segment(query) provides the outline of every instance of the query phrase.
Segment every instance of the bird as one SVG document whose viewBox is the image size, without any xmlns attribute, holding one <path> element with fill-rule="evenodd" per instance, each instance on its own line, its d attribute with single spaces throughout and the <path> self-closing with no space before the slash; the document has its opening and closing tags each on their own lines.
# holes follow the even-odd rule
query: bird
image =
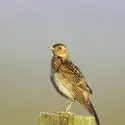
<svg viewBox="0 0 125 125">
<path fill-rule="evenodd" d="M 90 95 L 91 96 L 93 92 L 89 85 L 88 85 L 86 80 L 85 77 L 81 71 L 78 66 L 77 66 L 70 60 L 69 53 L 68 49 L 66 45 L 62 43 L 56 43 L 56 44 L 50 47 L 48 47 L 52 50 L 53 56 L 51 60 L 51 64 L 50 79 L 54 87 L 59 94 L 64 97 L 71 100 L 71 102 L 65 110 L 64 113 L 67 113 L 70 109 L 72 105 L 75 101 L 79 102 L 89 113 L 95 117 L 96 124 L 99 125 L 100 125 L 99 119 L 97 114 L 92 103 L 90 99 Z"/>
</svg>

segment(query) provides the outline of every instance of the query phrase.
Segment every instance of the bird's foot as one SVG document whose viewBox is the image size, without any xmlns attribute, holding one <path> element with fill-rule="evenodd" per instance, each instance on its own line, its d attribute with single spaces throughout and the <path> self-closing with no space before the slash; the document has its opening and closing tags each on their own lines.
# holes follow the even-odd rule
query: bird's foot
<svg viewBox="0 0 125 125">
<path fill-rule="evenodd" d="M 73 115 L 74 113 L 67 111 L 68 112 L 62 111 L 58 112 L 56 112 L 54 113 L 61 114 Z"/>
</svg>

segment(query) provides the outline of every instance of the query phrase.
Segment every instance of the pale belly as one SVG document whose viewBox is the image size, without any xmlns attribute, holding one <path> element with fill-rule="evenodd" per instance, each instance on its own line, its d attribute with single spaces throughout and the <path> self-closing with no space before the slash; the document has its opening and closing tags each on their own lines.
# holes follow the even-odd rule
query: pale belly
<svg viewBox="0 0 125 125">
<path fill-rule="evenodd" d="M 70 99 L 73 99 L 73 97 L 71 93 L 71 91 L 70 93 L 68 87 L 70 86 L 67 86 L 65 81 L 63 80 L 62 80 L 61 76 L 57 75 L 59 74 L 57 73 L 54 74 L 50 76 L 53 77 L 52 83 L 53 81 L 54 86 L 57 86 L 54 88 L 57 88 L 57 91 L 62 95 Z"/>
</svg>

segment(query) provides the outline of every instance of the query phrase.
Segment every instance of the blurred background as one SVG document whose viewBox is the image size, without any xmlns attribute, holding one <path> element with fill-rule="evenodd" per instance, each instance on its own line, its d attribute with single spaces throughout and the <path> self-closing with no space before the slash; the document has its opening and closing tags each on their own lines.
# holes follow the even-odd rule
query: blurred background
<svg viewBox="0 0 125 125">
<path fill-rule="evenodd" d="M 49 80 L 50 70 L 50 61 L 53 53 L 47 48 L 58 42 L 62 42 L 68 46 L 70 53 L 70 57 L 75 64 L 81 69 L 94 92 L 91 98 L 100 119 L 101 125 L 125 125 L 125 6 L 124 8 L 125 2 L 122 0 L 117 1 L 111 0 L 102 0 L 104 1 L 96 0 L 92 1 L 88 0 L 18 0 L 7 0 L 3 1 L 0 1 L 0 70 L 0 125 L 37 125 L 38 119 L 40 112 L 52 112 L 64 110 L 68 105 L 71 102 L 57 94 Z M 71 111 L 83 115 L 91 115 L 77 102 L 72 106 Z"/>
</svg>

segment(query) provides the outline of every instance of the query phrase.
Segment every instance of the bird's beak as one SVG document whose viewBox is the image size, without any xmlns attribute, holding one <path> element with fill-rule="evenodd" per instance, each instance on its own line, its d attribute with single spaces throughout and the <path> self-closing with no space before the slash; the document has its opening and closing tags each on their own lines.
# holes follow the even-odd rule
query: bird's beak
<svg viewBox="0 0 125 125">
<path fill-rule="evenodd" d="M 50 50 L 54 50 L 54 48 L 52 46 L 48 48 L 52 49 Z"/>
</svg>

